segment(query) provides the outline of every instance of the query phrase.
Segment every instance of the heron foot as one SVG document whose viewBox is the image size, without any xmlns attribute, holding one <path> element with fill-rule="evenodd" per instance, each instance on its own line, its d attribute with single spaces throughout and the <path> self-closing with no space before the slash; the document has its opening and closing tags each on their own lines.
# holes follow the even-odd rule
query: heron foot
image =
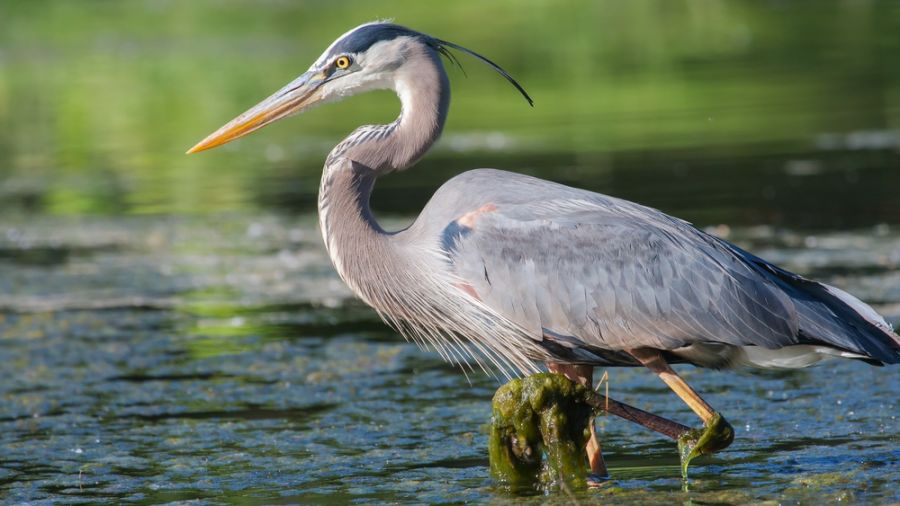
<svg viewBox="0 0 900 506">
<path fill-rule="evenodd" d="M 707 455 L 725 449 L 734 441 L 734 429 L 719 412 L 714 412 L 709 422 L 705 424 L 703 428 L 689 430 L 678 437 L 678 446 L 681 463 L 681 471 L 683 480 L 687 480 L 688 467 L 692 459 L 700 455 Z"/>
<path fill-rule="evenodd" d="M 612 481 L 608 474 L 603 475 L 599 475 L 592 473 L 587 476 L 586 484 L 589 489 L 597 489 L 605 487 L 612 483 Z"/>
</svg>

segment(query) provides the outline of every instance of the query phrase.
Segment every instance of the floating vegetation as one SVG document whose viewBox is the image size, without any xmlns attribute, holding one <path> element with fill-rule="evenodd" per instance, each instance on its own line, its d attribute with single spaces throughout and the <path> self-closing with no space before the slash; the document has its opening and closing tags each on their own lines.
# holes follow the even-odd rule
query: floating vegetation
<svg viewBox="0 0 900 506">
<path fill-rule="evenodd" d="M 688 468 L 691 460 L 700 455 L 710 454 L 725 448 L 730 445 L 734 438 L 734 431 L 732 427 L 719 413 L 715 413 L 713 419 L 702 428 L 690 430 L 678 437 L 678 447 L 681 465 L 681 472 L 683 480 L 688 480 Z"/>
<path fill-rule="evenodd" d="M 589 389 L 555 373 L 540 373 L 521 379 L 515 379 L 502 386 L 494 395 L 492 407 L 493 413 L 489 445 L 491 474 L 499 484 L 513 491 L 547 490 L 559 487 L 583 488 L 586 484 L 587 474 L 585 447 L 590 435 L 590 424 L 594 416 L 602 410 L 636 421 L 634 414 L 640 412 L 643 424 L 677 441 L 683 481 L 687 482 L 689 464 L 696 456 L 710 454 L 728 447 L 734 439 L 734 429 L 718 412 L 703 428 L 692 429 L 598 395 Z"/>
</svg>

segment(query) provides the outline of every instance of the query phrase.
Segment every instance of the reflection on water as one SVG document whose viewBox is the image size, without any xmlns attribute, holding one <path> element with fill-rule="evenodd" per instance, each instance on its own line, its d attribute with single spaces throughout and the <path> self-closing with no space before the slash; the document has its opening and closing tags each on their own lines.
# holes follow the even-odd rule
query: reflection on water
<svg viewBox="0 0 900 506">
<path fill-rule="evenodd" d="M 182 152 L 194 142 L 302 72 L 334 38 L 356 23 L 395 13 L 399 21 L 488 53 L 522 81 L 536 101 L 533 109 L 491 71 L 465 59 L 468 77 L 451 69 L 454 97 L 445 137 L 414 178 L 399 176 L 385 182 L 384 208 L 411 212 L 439 182 L 462 169 L 488 165 L 527 171 L 667 207 L 671 199 L 690 199 L 697 204 L 670 206 L 704 223 L 726 221 L 841 227 L 900 222 L 900 213 L 889 189 L 896 187 L 900 136 L 900 58 L 900 4 L 893 2 L 738 2 L 687 0 L 529 2 L 527 9 L 516 0 L 454 2 L 436 7 L 407 0 L 324 2 L 187 2 L 136 0 L 129 3 L 8 0 L 0 17 L 0 211 L 68 215 L 229 212 L 290 207 L 310 210 L 325 153 L 358 124 L 391 121 L 399 106 L 388 93 L 375 93 L 309 112 L 214 152 L 188 157 Z M 828 213 L 816 221 L 809 208 L 824 208 Z M 775 202 L 772 210 L 752 200 Z M 480 26 L 483 19 L 491 19 L 489 31 Z"/>
<path fill-rule="evenodd" d="M 380 501 L 441 502 L 511 500 L 493 489 L 488 478 L 485 430 L 496 380 L 479 375 L 466 377 L 431 354 L 404 342 L 353 299 L 330 269 L 310 215 L 297 219 L 234 215 L 224 218 L 41 219 L 0 221 L 0 249 L 9 252 L 0 259 L 0 441 L 0 497 L 12 503 L 50 499 L 153 503 L 201 498 L 254 503 Z M 736 504 L 775 498 L 790 502 L 889 502 L 897 500 L 897 371 L 838 360 L 808 370 L 753 373 L 682 369 L 688 380 L 725 413 L 737 429 L 737 440 L 728 451 L 694 464 L 690 492 L 682 493 L 675 445 L 614 418 L 598 418 L 613 479 L 606 489 L 583 496 L 628 504 L 664 501 Z M 813 272 L 870 300 L 896 324 L 900 322 L 900 233 L 893 227 L 811 235 L 754 227 L 726 231 L 740 244 L 804 273 Z M 690 423 L 694 416 L 650 373 L 636 369 L 611 369 L 611 390 L 617 399 Z M 31 248 L 58 254 L 35 263 L 24 254 Z"/>
<path fill-rule="evenodd" d="M 396 100 L 380 93 L 316 110 L 217 151 L 187 158 L 182 152 L 199 138 L 299 74 L 333 38 L 353 24 L 384 16 L 487 53 L 514 74 L 537 100 L 532 110 L 496 76 L 466 59 L 468 78 L 453 70 L 454 101 L 445 137 L 416 169 L 380 180 L 372 203 L 388 228 L 402 228 L 440 184 L 462 170 L 486 166 L 520 171 L 638 201 L 692 221 L 792 270 L 833 283 L 873 303 L 894 325 L 900 324 L 900 78 L 900 2 L 768 2 L 564 0 L 429 3 L 406 0 L 325 2 L 173 1 L 90 2 L 6 0 L 0 8 L 0 448 L 0 502 L 162 502 L 194 499 L 265 504 L 301 502 L 546 502 L 547 497 L 509 498 L 495 491 L 488 480 L 485 431 L 496 381 L 476 374 L 468 379 L 432 354 L 403 342 L 348 293 L 325 257 L 312 212 L 324 154 L 359 123 L 388 122 L 398 113 Z M 685 368 L 684 373 L 736 426 L 737 440 L 727 452 L 694 464 L 690 492 L 682 492 L 675 446 L 614 419 L 598 419 L 614 481 L 602 490 L 574 498 L 633 504 L 656 502 L 739 504 L 771 500 L 791 503 L 898 502 L 897 370 L 844 361 L 800 371 L 723 373 Z M 644 370 L 611 370 L 611 389 L 616 398 L 685 422 L 694 419 L 668 389 Z"/>
</svg>

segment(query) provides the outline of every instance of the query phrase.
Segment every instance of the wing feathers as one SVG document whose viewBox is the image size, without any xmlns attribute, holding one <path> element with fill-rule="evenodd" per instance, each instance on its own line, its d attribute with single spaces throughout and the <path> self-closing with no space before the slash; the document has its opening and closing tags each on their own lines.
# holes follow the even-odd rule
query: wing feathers
<svg viewBox="0 0 900 506">
<path fill-rule="evenodd" d="M 699 343 L 717 343 L 741 347 L 752 346 L 775 349 L 802 344 L 823 345 L 891 363 L 900 361 L 900 344 L 886 323 L 869 307 L 843 291 L 790 274 L 722 240 L 706 234 L 677 219 L 636 204 L 548 183 L 537 192 L 533 178 L 504 173 L 504 190 L 509 195 L 544 195 L 543 200 L 491 198 L 496 211 L 482 215 L 472 231 L 460 237 L 448 256 L 457 274 L 473 284 L 486 303 L 529 331 L 569 336 L 587 349 L 614 351 L 643 346 L 673 350 Z M 482 273 L 490 272 L 490 284 Z"/>
</svg>

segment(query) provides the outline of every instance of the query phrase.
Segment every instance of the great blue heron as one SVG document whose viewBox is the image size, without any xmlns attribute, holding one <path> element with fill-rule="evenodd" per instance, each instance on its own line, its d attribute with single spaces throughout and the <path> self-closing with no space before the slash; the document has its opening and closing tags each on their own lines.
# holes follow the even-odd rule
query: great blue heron
<svg viewBox="0 0 900 506">
<path fill-rule="evenodd" d="M 374 218 L 368 202 L 378 176 L 408 168 L 427 152 L 442 132 L 450 102 L 450 86 L 440 55 L 455 61 L 450 49 L 460 50 L 490 65 L 531 101 L 524 89 L 497 64 L 463 47 L 392 23 L 376 22 L 355 27 L 332 43 L 306 73 L 199 142 L 189 153 L 213 148 L 317 104 L 376 89 L 394 89 L 402 102 L 401 115 L 391 124 L 362 126 L 337 145 L 326 159 L 318 200 L 319 219 L 327 250 L 339 275 L 357 295 L 409 339 L 431 345 L 448 361 L 496 369 L 512 375 L 537 371 L 535 361 L 589 384 L 593 366 L 646 366 L 661 377 L 705 423 L 715 418 L 714 410 L 671 369 L 670 362 L 713 368 L 744 366 L 786 368 L 805 367 L 832 355 L 879 364 L 900 362 L 900 340 L 886 321 L 867 305 L 842 290 L 795 275 L 662 212 L 635 203 L 510 172 L 482 169 L 465 172 L 443 184 L 410 227 L 394 232 L 385 231 Z M 595 472 L 605 471 L 594 437 L 588 451 Z"/>
</svg>

